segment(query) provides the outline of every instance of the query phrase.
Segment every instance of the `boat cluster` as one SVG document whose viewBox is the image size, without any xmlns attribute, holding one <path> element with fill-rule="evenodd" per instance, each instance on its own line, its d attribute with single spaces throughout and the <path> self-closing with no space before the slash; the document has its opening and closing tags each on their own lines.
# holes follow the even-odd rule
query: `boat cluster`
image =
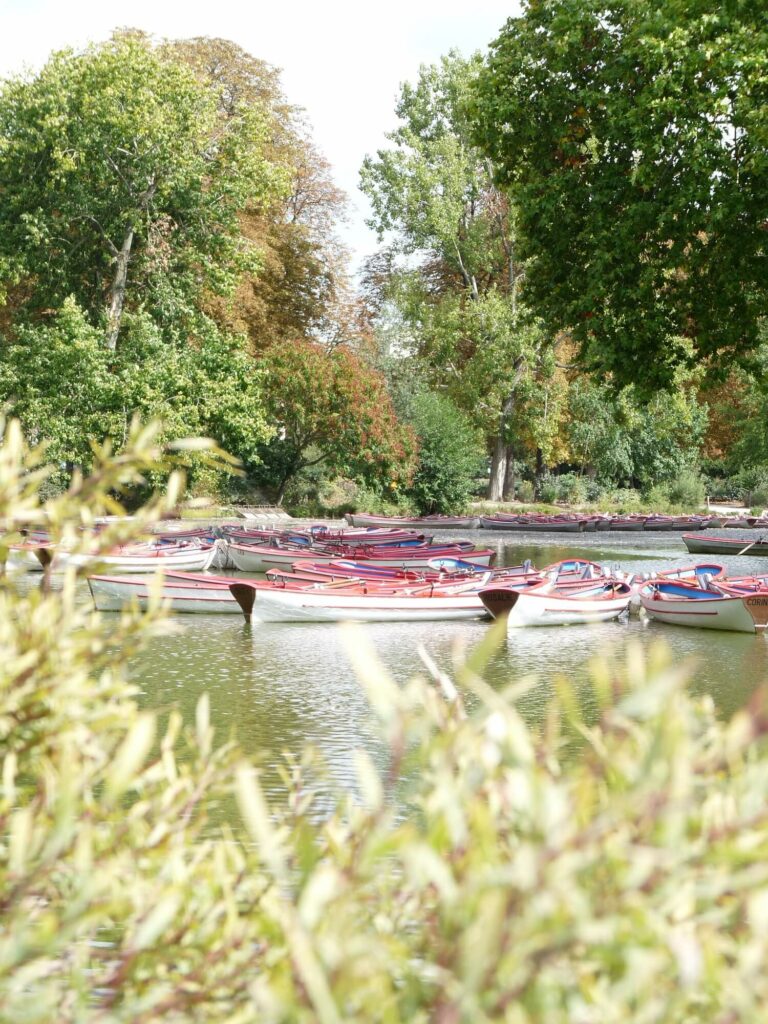
<svg viewBox="0 0 768 1024">
<path fill-rule="evenodd" d="M 768 526 L 768 522 L 754 517 L 730 519 L 708 515 L 678 516 L 657 514 L 647 515 L 632 514 L 619 516 L 606 514 L 583 515 L 570 513 L 545 515 L 496 513 L 488 516 L 449 517 L 441 516 L 411 517 L 380 517 L 364 514 L 347 514 L 346 518 L 350 525 L 358 527 L 392 527 L 426 529 L 481 529 L 511 532 L 551 532 L 574 533 L 598 531 L 647 532 L 687 532 L 730 526 L 745 528 Z"/>
<path fill-rule="evenodd" d="M 662 572 L 651 579 L 576 557 L 537 569 L 529 561 L 517 566 L 492 568 L 495 552 L 461 540 L 439 545 L 425 534 L 396 528 L 354 528 L 337 531 L 318 526 L 295 530 L 263 530 L 215 527 L 154 535 L 144 543 L 92 553 L 61 551 L 44 535 L 31 535 L 10 550 L 8 562 L 20 569 L 45 569 L 49 574 L 74 569 L 87 575 L 92 597 L 98 610 L 118 610 L 133 601 L 142 607 L 161 596 L 173 612 L 238 613 L 260 621 L 422 621 L 505 617 L 509 630 L 522 626 L 571 624 L 606 621 L 642 607 L 650 619 L 675 624 L 757 633 L 768 627 L 768 576 L 726 576 L 723 565 L 708 563 Z M 209 574 L 208 569 L 263 574 L 257 578 Z"/>
</svg>

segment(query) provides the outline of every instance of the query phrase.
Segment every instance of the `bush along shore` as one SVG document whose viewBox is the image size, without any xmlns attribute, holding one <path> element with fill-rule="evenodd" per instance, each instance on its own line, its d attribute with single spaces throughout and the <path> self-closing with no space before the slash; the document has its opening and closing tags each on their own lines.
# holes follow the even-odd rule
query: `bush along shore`
<svg viewBox="0 0 768 1024">
<path fill-rule="evenodd" d="M 689 670 L 661 647 L 594 661 L 586 719 L 566 679 L 556 681 L 541 729 L 528 729 L 516 706 L 536 682 L 518 679 L 505 693 L 489 689 L 482 675 L 499 639 L 497 628 L 460 660 L 451 679 L 425 658 L 422 674 L 403 687 L 393 683 L 360 632 L 347 633 L 347 648 L 368 701 L 381 748 L 376 761 L 357 751 L 354 792 L 338 791 L 335 810 L 314 806 L 312 781 L 325 771 L 312 752 L 286 766 L 289 795 L 271 806 L 260 787 L 258 771 L 231 742 L 219 742 L 211 729 L 208 696 L 199 700 L 194 723 L 141 711 L 125 675 L 127 659 L 151 636 L 169 628 L 158 605 L 124 612 L 106 634 L 99 616 L 79 605 L 71 573 L 59 592 L 19 592 L 7 577 L 0 587 L 0 764 L 2 934 L 0 938 L 0 1020 L 20 1024 L 60 1021 L 316 1023 L 413 1021 L 512 1022 L 761 1020 L 768 997 L 768 813 L 764 798 L 768 777 L 766 696 L 762 691 L 730 721 L 718 721 L 711 701 L 688 693 Z M 49 471 L 11 423 L 0 448 L 0 508 L 6 545 L 32 523 L 85 545 L 95 516 L 120 510 L 115 495 L 164 461 L 154 433 L 136 428 L 119 459 L 97 451 L 95 473 L 43 505 L 38 492 Z M 173 472 L 169 494 L 110 528 L 126 539 L 165 516 L 180 496 L 181 479 Z"/>
</svg>

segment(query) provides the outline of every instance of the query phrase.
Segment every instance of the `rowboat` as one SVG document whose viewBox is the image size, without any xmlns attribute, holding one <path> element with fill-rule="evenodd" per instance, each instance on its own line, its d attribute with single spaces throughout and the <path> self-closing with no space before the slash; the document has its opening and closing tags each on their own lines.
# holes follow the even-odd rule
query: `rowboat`
<svg viewBox="0 0 768 1024">
<path fill-rule="evenodd" d="M 100 611 L 119 611 L 134 600 L 141 609 L 146 609 L 155 588 L 159 586 L 161 599 L 166 602 L 173 613 L 226 614 L 239 613 L 240 609 L 229 589 L 229 585 L 233 580 L 222 577 L 185 577 L 181 574 L 176 577 L 167 574 L 158 584 L 145 577 L 99 575 L 89 576 L 87 581 L 96 609 Z"/>
<path fill-rule="evenodd" d="M 480 525 L 482 529 L 512 532 L 545 532 L 578 533 L 585 532 L 589 523 L 588 519 L 562 516 L 542 516 L 538 517 L 526 516 L 513 516 L 501 514 L 490 516 L 480 516 Z"/>
<path fill-rule="evenodd" d="M 643 526 L 644 532 L 676 532 L 702 530 L 707 529 L 711 521 L 710 517 L 692 516 L 674 516 L 652 515 L 645 519 Z"/>
<path fill-rule="evenodd" d="M 248 572 L 265 572 L 273 568 L 290 569 L 295 561 L 306 559 L 316 562 L 331 562 L 343 557 L 344 552 L 324 550 L 306 550 L 281 547 L 241 545 L 230 543 L 227 548 L 230 559 L 238 570 Z M 462 546 L 443 546 L 367 549 L 356 549 L 353 556 L 355 560 L 384 567 L 419 569 L 429 568 L 431 559 L 442 557 L 462 557 L 468 553 Z M 489 549 L 471 550 L 469 557 L 471 561 L 487 566 L 494 560 L 496 552 Z"/>
<path fill-rule="evenodd" d="M 719 563 L 697 563 L 696 565 L 676 568 L 656 572 L 656 578 L 662 578 L 668 580 L 685 580 L 693 582 L 697 582 L 705 577 L 714 580 L 725 576 L 725 567 Z"/>
<path fill-rule="evenodd" d="M 401 588 L 394 592 L 355 582 L 340 586 L 332 584 L 318 585 L 301 590 L 259 587 L 258 583 L 242 581 L 230 584 L 230 590 L 248 620 L 254 617 L 260 621 L 279 622 L 326 622 L 355 621 L 374 622 L 456 620 L 487 618 L 488 613 L 478 597 L 478 583 L 474 581 L 452 586 L 441 586 L 433 583 Z"/>
<path fill-rule="evenodd" d="M 155 573 L 160 567 L 163 571 L 180 570 L 192 572 L 201 572 L 207 569 L 213 560 L 216 550 L 215 545 L 191 545 L 178 547 L 139 545 L 103 553 L 67 552 L 48 546 L 35 548 L 35 552 L 42 566 L 49 573 L 63 573 L 69 568 L 79 569 L 91 566 L 126 573 Z"/>
<path fill-rule="evenodd" d="M 679 582 L 658 579 L 649 582 L 640 591 L 641 604 L 649 618 L 674 625 L 752 633 L 763 632 L 768 625 L 768 588 L 763 587 L 754 592 L 738 593 L 736 588 L 731 589 L 726 582 L 702 587 Z"/>
<path fill-rule="evenodd" d="M 601 580 L 575 586 L 561 585 L 550 582 L 523 591 L 504 586 L 500 587 L 493 586 L 480 591 L 479 597 L 494 618 L 506 616 L 508 630 L 526 626 L 564 625 L 606 621 L 617 618 L 628 609 L 633 590 L 627 582 L 608 580 Z"/>
<path fill-rule="evenodd" d="M 631 516 L 619 516 L 610 518 L 607 522 L 607 529 L 611 531 L 632 532 L 642 532 L 645 527 L 646 517 L 630 515 Z"/>
<path fill-rule="evenodd" d="M 753 541 L 748 538 L 712 537 L 702 537 L 697 534 L 684 534 L 682 538 L 687 548 L 690 553 L 721 554 L 747 554 L 751 556 L 764 555 L 768 554 L 768 540 L 759 535 Z"/>
<path fill-rule="evenodd" d="M 28 545 L 14 545 L 9 547 L 5 563 L 5 567 L 8 571 L 17 572 L 41 572 L 43 567 L 39 559 L 36 554 L 36 549 Z"/>
</svg>

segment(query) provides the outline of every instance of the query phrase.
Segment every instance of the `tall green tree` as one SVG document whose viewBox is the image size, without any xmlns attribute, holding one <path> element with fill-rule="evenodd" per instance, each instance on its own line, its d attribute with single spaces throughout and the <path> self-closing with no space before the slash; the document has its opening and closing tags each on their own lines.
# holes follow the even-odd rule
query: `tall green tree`
<svg viewBox="0 0 768 1024">
<path fill-rule="evenodd" d="M 242 269 L 255 266 L 257 251 L 240 233 L 238 215 L 247 205 L 270 197 L 282 183 L 280 174 L 264 155 L 269 120 L 255 104 L 234 104 L 230 117 L 222 117 L 213 93 L 198 82 L 190 68 L 157 51 L 141 35 L 127 34 L 81 52 L 65 51 L 54 54 L 37 75 L 5 81 L 0 96 L 0 298 L 12 302 L 21 317 L 33 317 L 61 305 L 70 294 L 104 332 L 106 347 L 116 349 L 124 310 L 145 308 L 157 323 L 176 326 L 200 306 L 200 294 L 230 291 Z"/>
<path fill-rule="evenodd" d="M 287 99 L 277 69 L 228 40 L 202 37 L 166 42 L 160 49 L 174 60 L 183 60 L 215 97 L 222 118 L 238 118 L 244 106 L 264 111 L 269 123 L 266 145 L 267 158 L 285 174 L 285 188 L 265 202 L 260 195 L 250 201 L 239 217 L 241 234 L 260 252 L 258 272 L 244 272 L 232 297 L 213 301 L 212 308 L 218 321 L 236 330 L 247 331 L 254 350 L 261 351 L 276 340 L 313 339 L 332 344 L 353 340 L 358 333 L 348 274 L 348 254 L 339 240 L 337 228 L 345 216 L 347 197 L 333 182 L 332 169 L 314 142 L 305 112 Z"/>
<path fill-rule="evenodd" d="M 399 308 L 408 329 L 407 346 L 429 368 L 432 383 L 448 389 L 453 400 L 472 415 L 487 436 L 492 457 L 489 498 L 501 499 L 515 446 L 511 427 L 524 385 L 538 363 L 538 355 L 549 343 L 528 310 L 521 305 L 517 294 L 524 268 L 517 257 L 515 218 L 508 196 L 495 185 L 492 165 L 474 143 L 466 103 L 482 62 L 478 55 L 466 60 L 453 52 L 435 66 L 421 68 L 416 85 L 403 84 L 396 110 L 400 125 L 389 136 L 391 145 L 363 163 L 361 183 L 373 206 L 372 225 L 391 241 L 392 259 L 384 281 L 388 296 Z"/>
<path fill-rule="evenodd" d="M 522 255 L 532 262 L 525 292 L 550 330 L 568 329 L 579 342 L 585 362 L 622 384 L 637 382 L 647 390 L 672 384 L 675 367 L 704 357 L 716 366 L 748 354 L 756 345 L 760 320 L 768 310 L 768 21 L 762 0 L 717 3 L 682 0 L 528 0 L 522 16 L 510 19 L 493 45 L 488 63 L 476 84 L 475 136 L 494 163 L 499 181 L 514 188 L 519 203 Z"/>
</svg>

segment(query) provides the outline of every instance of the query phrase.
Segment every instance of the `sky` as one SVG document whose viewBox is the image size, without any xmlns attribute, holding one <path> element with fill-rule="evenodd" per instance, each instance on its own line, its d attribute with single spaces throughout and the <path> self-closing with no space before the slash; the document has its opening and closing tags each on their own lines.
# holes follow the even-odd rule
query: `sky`
<svg viewBox="0 0 768 1024">
<path fill-rule="evenodd" d="M 365 156 L 386 145 L 385 133 L 395 127 L 394 105 L 400 82 L 414 80 L 421 64 L 431 64 L 453 47 L 466 55 L 486 48 L 509 17 L 519 13 L 518 0 L 392 0 L 388 3 L 367 3 L 363 0 L 237 0 L 135 0 L 115 8 L 101 0 L 0 0 L 0 77 L 39 67 L 52 50 L 107 39 L 115 27 L 137 27 L 158 37 L 185 38 L 202 35 L 230 39 L 255 56 L 282 69 L 282 81 L 289 101 L 305 108 L 318 146 L 333 166 L 336 182 L 350 197 L 350 222 L 342 232 L 357 264 L 377 247 L 375 235 L 364 226 L 367 203 L 357 189 L 359 169 Z"/>
</svg>

